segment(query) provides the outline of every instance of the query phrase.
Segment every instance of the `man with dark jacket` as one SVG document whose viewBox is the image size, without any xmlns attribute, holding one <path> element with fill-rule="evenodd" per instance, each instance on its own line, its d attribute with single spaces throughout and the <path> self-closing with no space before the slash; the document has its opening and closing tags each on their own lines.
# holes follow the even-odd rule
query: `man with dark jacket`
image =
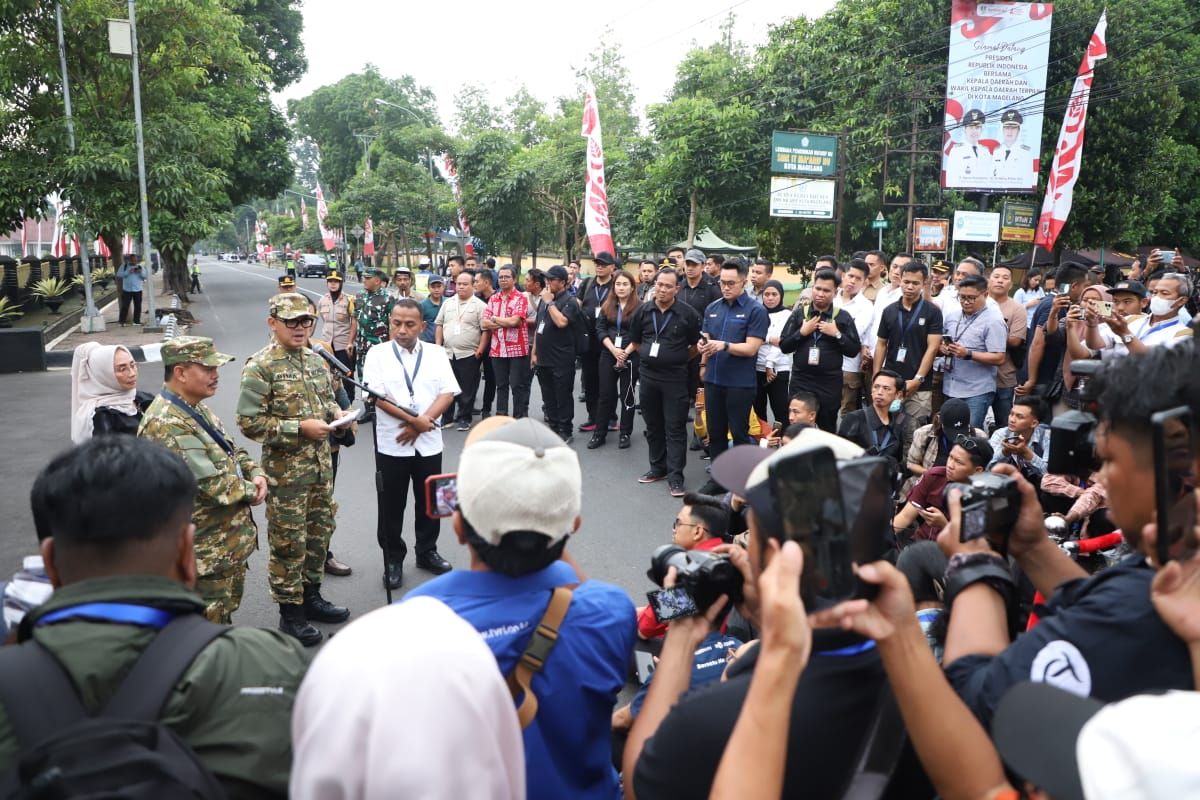
<svg viewBox="0 0 1200 800">
<path fill-rule="evenodd" d="M 161 627 L 181 615 L 203 615 L 205 604 L 195 592 L 196 570 L 191 519 L 196 482 L 184 462 L 157 443 L 132 437 L 101 437 L 58 456 L 37 476 L 31 494 L 32 511 L 47 573 L 56 590 L 50 601 L 26 615 L 17 633 L 21 648 L 43 646 L 56 658 L 80 693 L 84 707 L 93 712 L 103 708 Z M 291 762 L 290 723 L 293 701 L 308 663 L 301 644 L 285 634 L 253 627 L 230 627 L 205 647 L 186 670 L 164 705 L 159 719 L 182 739 L 233 797 L 285 796 Z M 21 747 L 8 720 L 0 710 L 0 774 L 14 768 Z"/>
<path fill-rule="evenodd" d="M 534 342 L 531 359 L 539 381 L 548 425 L 568 443 L 573 441 L 574 400 L 573 395 L 575 359 L 578 351 L 579 332 L 584 326 L 579 304 L 567 290 L 570 278 L 566 268 L 556 264 L 545 271 L 546 287 L 541 293 L 534 333 Z"/>
<path fill-rule="evenodd" d="M 805 390 L 815 395 L 819 401 L 818 424 L 821 429 L 831 433 L 835 431 L 841 393 L 843 359 L 860 353 L 861 345 L 853 317 L 835 304 L 834 299 L 841 278 L 831 269 L 819 269 L 813 279 L 811 304 L 804 304 L 795 310 L 783 329 L 779 345 L 782 353 L 794 353 L 789 395 Z"/>
</svg>

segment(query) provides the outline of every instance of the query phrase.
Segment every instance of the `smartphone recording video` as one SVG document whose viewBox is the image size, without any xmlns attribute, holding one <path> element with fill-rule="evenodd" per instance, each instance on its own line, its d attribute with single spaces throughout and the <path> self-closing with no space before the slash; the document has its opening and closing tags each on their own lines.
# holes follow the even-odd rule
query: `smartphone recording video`
<svg viewBox="0 0 1200 800">
<path fill-rule="evenodd" d="M 1194 488 L 1195 484 L 1194 466 L 1195 446 L 1192 414 L 1187 406 L 1182 406 L 1154 414 L 1151 418 L 1153 451 L 1155 474 L 1155 499 L 1157 534 L 1155 555 L 1159 567 L 1174 557 L 1185 558 L 1195 553 L 1197 546 L 1194 531 L 1196 521 Z"/>
<path fill-rule="evenodd" d="M 647 598 L 659 622 L 665 622 L 684 617 L 693 616 L 699 613 L 699 609 L 691 595 L 685 587 L 677 586 L 672 588 L 647 592 Z"/>
<path fill-rule="evenodd" d="M 430 518 L 437 519 L 452 517 L 458 507 L 457 488 L 457 474 L 442 474 L 427 477 L 425 482 L 426 500 L 426 513 Z"/>
</svg>

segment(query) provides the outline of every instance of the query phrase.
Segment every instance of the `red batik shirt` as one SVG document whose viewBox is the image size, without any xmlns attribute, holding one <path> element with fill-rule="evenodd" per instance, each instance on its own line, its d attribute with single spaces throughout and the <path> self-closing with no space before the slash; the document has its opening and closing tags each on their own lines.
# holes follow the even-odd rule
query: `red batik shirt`
<svg viewBox="0 0 1200 800">
<path fill-rule="evenodd" d="M 514 327 L 502 327 L 491 330 L 490 353 L 492 358 L 528 357 L 530 350 L 526 320 L 528 309 L 528 301 L 523 293 L 513 289 L 506 298 L 502 292 L 495 292 L 488 301 L 484 314 L 483 319 L 519 317 L 521 323 Z"/>
</svg>

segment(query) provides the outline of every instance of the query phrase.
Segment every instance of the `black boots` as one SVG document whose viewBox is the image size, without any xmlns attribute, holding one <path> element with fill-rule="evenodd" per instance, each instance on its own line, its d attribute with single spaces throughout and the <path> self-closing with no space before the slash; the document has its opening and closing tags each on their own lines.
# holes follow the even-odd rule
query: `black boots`
<svg viewBox="0 0 1200 800">
<path fill-rule="evenodd" d="M 349 618 L 350 612 L 348 608 L 336 606 L 321 596 L 319 585 L 304 586 L 304 603 L 302 607 L 307 619 L 320 622 L 331 623 L 338 623 L 343 622 Z"/>
<path fill-rule="evenodd" d="M 305 613 L 304 606 L 299 604 L 290 604 L 280 603 L 280 617 L 279 630 L 285 634 L 293 637 L 299 640 L 303 646 L 310 647 L 319 643 L 323 637 L 322 633 L 308 622 Z"/>
</svg>

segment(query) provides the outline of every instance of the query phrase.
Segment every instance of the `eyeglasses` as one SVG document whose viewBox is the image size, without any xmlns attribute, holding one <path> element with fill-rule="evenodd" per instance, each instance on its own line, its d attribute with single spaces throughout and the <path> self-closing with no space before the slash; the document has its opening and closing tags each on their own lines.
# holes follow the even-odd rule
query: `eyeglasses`
<svg viewBox="0 0 1200 800">
<path fill-rule="evenodd" d="M 971 453 L 977 453 L 980 449 L 980 445 L 976 438 L 963 434 L 959 434 L 955 440 L 955 445 L 959 446 Z"/>
<path fill-rule="evenodd" d="M 686 526 L 694 528 L 703 528 L 703 526 L 698 524 L 683 522 L 676 518 L 672 524 L 672 530 L 674 531 L 680 526 Z"/>
<path fill-rule="evenodd" d="M 974 303 L 980 299 L 980 295 L 964 295 L 960 293 L 958 298 L 961 303 Z"/>
<path fill-rule="evenodd" d="M 317 320 L 313 317 L 304 317 L 289 319 L 282 319 L 276 316 L 273 318 L 284 324 L 288 329 L 307 328 L 314 328 Z"/>
<path fill-rule="evenodd" d="M 733 288 L 738 284 L 739 280 L 719 280 L 719 286 L 727 288 Z"/>
</svg>

